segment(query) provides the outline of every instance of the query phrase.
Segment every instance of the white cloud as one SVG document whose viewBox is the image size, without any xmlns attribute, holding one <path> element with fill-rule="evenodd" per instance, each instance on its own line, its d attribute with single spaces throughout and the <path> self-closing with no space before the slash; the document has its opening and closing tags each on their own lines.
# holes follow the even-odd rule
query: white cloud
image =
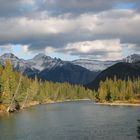
<svg viewBox="0 0 140 140">
<path fill-rule="evenodd" d="M 126 47 L 136 49 L 140 44 L 140 39 L 139 41 L 140 34 L 139 30 L 140 18 L 140 13 L 133 10 L 126 10 L 114 9 L 103 12 L 97 13 L 87 13 L 75 16 L 68 14 L 57 16 L 52 17 L 43 12 L 41 17 L 37 16 L 33 17 L 26 17 L 4 18 L 0 18 L 0 44 L 21 44 L 24 46 L 23 49 L 26 52 L 32 50 L 45 50 L 48 54 L 54 51 L 65 51 L 73 55 L 80 55 L 78 56 L 88 55 L 85 57 L 89 57 L 96 54 L 94 52 L 98 52 L 96 56 L 102 59 L 107 57 L 112 59 L 114 59 L 122 55 L 120 52 L 122 51 L 122 48 Z M 26 45 L 30 43 L 30 46 Z M 51 47 L 46 47 L 47 46 L 53 46 Z"/>
<path fill-rule="evenodd" d="M 118 39 L 114 39 L 110 40 L 101 40 L 87 41 L 72 43 L 68 43 L 65 47 L 61 48 L 46 47 L 46 52 L 50 53 L 54 52 L 68 54 L 83 57 L 81 58 L 85 58 L 85 55 L 88 58 L 95 58 L 101 60 L 117 60 L 123 57 L 123 49 L 124 47 L 133 48 L 131 47 L 136 45 L 134 44 L 121 44 L 120 40 Z"/>
<path fill-rule="evenodd" d="M 6 51 L 7 51 L 11 52 L 12 50 L 12 44 L 6 44 L 4 45 L 0 45 L 0 49 L 2 53 Z"/>
<path fill-rule="evenodd" d="M 116 39 L 112 40 L 99 40 L 91 41 L 79 42 L 71 44 L 71 43 L 66 46 L 63 50 L 69 53 L 74 55 L 78 55 L 78 53 L 82 57 L 86 56 L 96 58 L 96 57 L 101 60 L 102 59 L 106 59 L 106 60 L 110 59 L 114 60 L 118 59 L 122 57 L 122 46 L 119 39 Z"/>
<path fill-rule="evenodd" d="M 27 45 L 21 45 L 21 47 L 24 53 L 28 53 L 29 51 L 29 46 Z"/>
<path fill-rule="evenodd" d="M 43 19 L 38 18 L 38 19 L 24 17 L 20 18 L 12 18 L 8 19 L 2 18 L 0 20 L 0 41 L 3 42 L 9 43 L 13 41 L 18 41 L 19 39 L 23 40 L 27 40 L 31 41 L 33 39 L 41 37 L 46 39 L 43 40 L 46 40 L 47 36 L 59 34 L 67 34 L 72 36 L 75 35 L 75 38 L 81 38 L 81 40 L 85 40 L 85 38 L 91 38 L 98 39 L 99 37 L 110 38 L 120 38 L 122 42 L 124 40 L 129 40 L 130 37 L 134 38 L 140 36 L 140 33 L 138 29 L 139 28 L 140 20 L 140 14 L 135 12 L 132 10 L 110 10 L 110 11 L 99 13 L 101 14 L 83 14 L 75 18 L 76 17 L 70 18 L 61 16 L 55 17 L 48 17 L 48 16 Z M 68 40 L 70 43 L 71 41 Z M 130 39 L 133 40 L 132 38 Z"/>
<path fill-rule="evenodd" d="M 33 0 L 19 0 L 22 2 L 20 3 L 27 4 L 31 4 L 31 5 L 35 4 L 35 1 Z"/>
<path fill-rule="evenodd" d="M 101 40 L 89 41 L 74 43 L 69 43 L 64 49 L 64 50 L 68 50 L 68 51 L 73 49 L 79 52 L 84 53 L 88 53 L 96 51 L 104 51 L 117 52 L 122 50 L 120 43 L 120 40 L 118 39 L 114 39 L 116 40 Z"/>
<path fill-rule="evenodd" d="M 49 54 L 48 55 L 56 51 L 56 49 L 52 47 L 46 47 L 45 50 L 45 54 Z"/>
</svg>

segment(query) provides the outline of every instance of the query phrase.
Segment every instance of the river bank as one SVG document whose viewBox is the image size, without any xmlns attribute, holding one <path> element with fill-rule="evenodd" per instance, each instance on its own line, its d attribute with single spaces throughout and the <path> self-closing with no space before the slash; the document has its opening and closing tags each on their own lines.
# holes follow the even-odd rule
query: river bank
<svg viewBox="0 0 140 140">
<path fill-rule="evenodd" d="M 73 102 L 84 101 L 92 101 L 89 99 L 75 99 L 73 100 L 60 100 L 56 101 L 48 100 L 45 101 L 40 103 L 39 101 L 31 101 L 25 105 L 25 106 L 20 109 L 20 110 L 27 109 L 27 108 L 41 104 L 54 104 L 59 103 L 70 102 L 75 101 Z M 115 106 L 130 106 L 134 107 L 136 106 L 140 106 L 140 101 L 137 100 L 132 102 L 130 101 L 121 101 L 107 102 L 95 102 L 96 105 L 100 105 Z M 0 113 L 6 113 L 6 108 L 7 110 L 8 105 L 0 105 Z M 22 106 L 22 103 L 20 103 L 20 106 Z"/>
<path fill-rule="evenodd" d="M 96 102 L 95 104 L 99 105 L 103 105 L 114 106 L 140 106 L 140 101 L 138 100 L 134 100 L 136 101 L 121 101 L 107 102 Z"/>
<path fill-rule="evenodd" d="M 75 101 L 73 102 L 84 101 L 92 101 L 89 99 L 75 99 L 71 100 L 59 100 L 57 101 L 47 100 L 40 103 L 39 101 L 32 101 L 28 102 L 25 106 L 22 106 L 22 103 L 20 103 L 21 108 L 19 109 L 22 110 L 27 109 L 27 108 L 41 104 L 54 104 L 59 103 L 70 102 Z M 7 110 L 8 105 L 5 105 L 1 104 L 0 107 L 0 113 L 6 113 L 6 108 Z"/>
<path fill-rule="evenodd" d="M 54 104 L 43 105 L 39 105 L 22 110 L 17 113 L 9 114 L 8 113 L 4 114 L 4 113 L 0 115 L 0 140 L 64 140 L 68 139 L 75 140 L 104 140 L 137 140 L 137 126 L 140 124 L 136 121 L 140 118 L 140 107 L 115 107 L 96 105 L 90 101 L 81 101 L 77 102 L 69 102 Z"/>
</svg>

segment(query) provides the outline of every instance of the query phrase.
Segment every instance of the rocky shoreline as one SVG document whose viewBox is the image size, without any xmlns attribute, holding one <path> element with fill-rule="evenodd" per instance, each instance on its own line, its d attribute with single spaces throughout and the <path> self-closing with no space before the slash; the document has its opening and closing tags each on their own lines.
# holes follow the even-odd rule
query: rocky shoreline
<svg viewBox="0 0 140 140">
<path fill-rule="evenodd" d="M 95 104 L 99 105 L 103 105 L 114 106 L 133 106 L 131 107 L 135 106 L 133 107 L 137 106 L 140 106 L 140 101 L 130 102 L 132 101 L 115 101 L 113 102 L 96 102 Z"/>
<path fill-rule="evenodd" d="M 82 101 L 92 101 L 89 99 L 76 99 L 74 100 L 67 100 L 61 101 L 63 100 L 57 101 L 47 100 L 41 103 L 38 101 L 32 101 L 27 104 L 27 105 L 20 109 L 21 110 L 34 106 L 41 104 L 54 104 L 59 103 L 70 102 L 75 101 L 73 102 Z M 123 101 L 125 102 L 120 101 L 116 101 L 114 102 L 95 102 L 96 105 L 100 105 L 115 106 L 132 106 L 133 107 L 140 106 L 140 102 L 130 103 L 132 102 L 127 102 Z M 0 113 L 6 113 L 7 105 L 0 105 Z"/>
<path fill-rule="evenodd" d="M 41 104 L 45 104 L 43 105 L 48 104 L 53 104 L 67 102 L 76 101 L 74 102 L 79 101 L 92 101 L 89 99 L 77 99 L 73 100 L 66 100 L 62 101 L 62 100 L 57 101 L 47 100 L 41 103 L 38 101 L 32 101 L 26 104 L 27 105 L 19 109 L 21 110 L 34 106 Z M 0 105 L 0 113 L 8 113 L 6 111 L 8 106 L 6 105 Z M 17 110 L 13 111 L 13 112 L 17 112 L 19 110 L 15 111 Z M 22 103 L 20 103 L 20 106 L 22 106 Z"/>
</svg>

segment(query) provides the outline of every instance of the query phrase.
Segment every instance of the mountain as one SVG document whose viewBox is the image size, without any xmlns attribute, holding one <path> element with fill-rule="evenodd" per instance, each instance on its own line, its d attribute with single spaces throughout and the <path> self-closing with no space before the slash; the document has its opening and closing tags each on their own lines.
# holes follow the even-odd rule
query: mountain
<svg viewBox="0 0 140 140">
<path fill-rule="evenodd" d="M 116 64 L 120 62 L 123 62 L 132 63 L 140 61 L 140 55 L 138 54 L 133 54 L 121 60 L 111 61 L 105 61 L 93 60 L 83 59 L 79 59 L 72 61 L 73 64 L 81 66 L 91 71 L 94 71 L 99 72 L 104 70 L 111 66 L 114 66 L 112 65 Z"/>
<path fill-rule="evenodd" d="M 140 61 L 140 55 L 138 54 L 133 54 L 127 57 L 122 60 L 124 62 L 130 63 L 134 63 Z"/>
<path fill-rule="evenodd" d="M 98 72 L 102 71 L 111 66 L 119 62 L 117 61 L 104 61 L 94 60 L 82 59 L 78 59 L 71 62 L 75 65 L 78 65 L 83 67 L 91 71 L 95 71 Z"/>
<path fill-rule="evenodd" d="M 72 84 L 85 84 L 90 82 L 94 80 L 97 75 L 102 71 L 120 62 L 127 62 L 134 63 L 138 61 L 140 61 L 140 55 L 136 54 L 131 55 L 121 60 L 115 61 L 102 61 L 96 60 L 80 59 L 72 61 L 64 61 L 60 59 L 54 58 L 52 58 L 43 54 L 39 54 L 37 55 L 33 58 L 29 60 L 20 59 L 13 54 L 9 53 L 3 54 L 5 55 L 0 56 L 0 64 L 3 65 L 4 65 L 6 59 L 10 59 L 12 63 L 13 67 L 16 71 L 20 72 L 34 79 L 35 75 L 42 80 L 47 80 L 55 82 L 68 82 Z M 120 68 L 116 68 L 116 71 L 120 70 Z"/>
<path fill-rule="evenodd" d="M 87 70 L 87 69 L 77 65 L 75 65 L 67 61 L 64 61 L 60 59 L 54 58 L 52 58 L 43 54 L 39 54 L 32 59 L 28 60 L 26 60 L 20 59 L 13 54 L 9 53 L 0 56 L 0 64 L 4 66 L 5 60 L 10 59 L 13 67 L 14 69 L 15 70 L 24 74 L 34 79 L 35 75 L 40 79 L 43 80 L 47 80 L 55 82 L 68 82 L 72 84 L 85 84 L 92 81 L 96 76 L 97 76 L 98 72 L 92 72 L 89 70 Z"/>
<path fill-rule="evenodd" d="M 139 62 L 131 63 L 121 62 L 114 65 L 101 72 L 94 80 L 94 81 L 86 85 L 89 88 L 94 89 L 98 89 L 100 81 L 105 81 L 106 79 L 107 78 L 114 79 L 114 77 L 115 75 L 117 79 L 128 80 L 128 78 L 132 79 L 134 78 L 138 78 L 140 75 L 140 60 Z"/>
<path fill-rule="evenodd" d="M 31 67 L 36 69 L 40 71 L 42 71 L 46 69 L 50 70 L 55 68 L 56 67 L 61 66 L 65 63 L 67 62 L 60 60 L 62 59 L 52 58 L 51 57 L 44 55 L 46 54 L 39 54 L 37 55 L 32 59 L 28 60 L 27 61 L 27 62 Z"/>
<path fill-rule="evenodd" d="M 39 77 L 43 80 L 47 80 L 46 79 L 50 81 L 57 82 L 68 82 L 72 84 L 85 84 L 89 81 L 91 81 L 96 77 L 98 73 L 92 72 L 80 66 L 74 65 L 69 62 L 64 62 L 63 65 L 59 65 L 54 67 L 51 69 L 46 69 L 42 71 L 39 73 Z"/>
<path fill-rule="evenodd" d="M 4 65 L 5 61 L 8 59 L 10 59 L 13 67 L 14 69 L 15 70 L 24 74 L 28 76 L 33 76 L 37 74 L 38 72 L 38 70 L 30 66 L 27 62 L 28 61 L 26 61 L 22 59 L 20 59 L 13 54 L 11 53 L 5 53 L 7 54 L 2 54 L 4 55 L 0 56 L 0 64 L 3 65 Z"/>
<path fill-rule="evenodd" d="M 43 54 L 38 54 L 38 55 L 33 58 L 34 59 L 28 60 L 28 64 L 33 68 L 37 69 L 41 72 L 38 73 L 38 77 L 43 80 L 46 80 L 54 82 L 68 82 L 72 84 L 84 84 L 88 82 L 89 81 L 91 81 L 97 76 L 98 72 L 92 72 L 89 70 L 80 66 L 69 63 L 71 62 L 60 60 L 62 59 L 52 58 Z"/>
</svg>

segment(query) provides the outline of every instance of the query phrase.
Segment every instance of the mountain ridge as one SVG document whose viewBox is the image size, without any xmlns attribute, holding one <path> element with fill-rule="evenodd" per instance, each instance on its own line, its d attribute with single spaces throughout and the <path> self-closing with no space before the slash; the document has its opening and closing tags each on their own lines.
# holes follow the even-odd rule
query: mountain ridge
<svg viewBox="0 0 140 140">
<path fill-rule="evenodd" d="M 113 80 L 115 76 L 116 78 L 117 79 L 126 80 L 130 79 L 134 80 L 133 79 L 140 77 L 140 61 L 131 63 L 124 62 L 120 62 L 110 67 L 103 71 L 90 83 L 86 85 L 86 87 L 97 90 L 101 81 L 105 81 L 108 77 L 108 79 L 112 79 Z"/>
<path fill-rule="evenodd" d="M 0 56 L 0 64 L 3 65 L 6 59 L 10 59 L 12 63 L 13 67 L 16 71 L 20 72 L 32 78 L 36 77 L 34 76 L 38 76 L 38 78 L 42 80 L 47 80 L 55 82 L 68 82 L 72 84 L 86 84 L 92 82 L 96 77 L 99 74 L 103 71 L 116 64 L 122 62 L 126 62 L 126 63 L 130 62 L 131 63 L 135 63 L 138 61 L 140 61 L 140 55 L 136 54 L 131 55 L 121 60 L 111 61 L 103 61 L 95 60 L 83 59 L 79 59 L 72 61 L 64 61 L 59 58 L 53 58 L 42 53 L 39 54 L 33 57 L 32 59 L 26 60 L 18 58 L 18 57 L 11 53 L 7 53 Z M 74 77 L 72 76 L 75 75 Z"/>
<path fill-rule="evenodd" d="M 0 64 L 3 65 L 6 59 L 10 59 L 13 67 L 14 69 L 15 70 L 22 73 L 27 76 L 33 78 L 36 76 L 40 79 L 42 80 L 46 80 L 54 82 L 68 82 L 72 84 L 86 84 L 86 83 L 91 81 L 97 76 L 98 72 L 92 72 L 89 70 L 80 66 L 76 65 L 73 64 L 68 61 L 64 61 L 58 58 L 52 58 L 43 54 L 39 54 L 34 57 L 34 58 L 27 60 L 21 59 L 17 57 L 13 54 L 8 53 L 1 56 L 0 57 Z"/>
</svg>

